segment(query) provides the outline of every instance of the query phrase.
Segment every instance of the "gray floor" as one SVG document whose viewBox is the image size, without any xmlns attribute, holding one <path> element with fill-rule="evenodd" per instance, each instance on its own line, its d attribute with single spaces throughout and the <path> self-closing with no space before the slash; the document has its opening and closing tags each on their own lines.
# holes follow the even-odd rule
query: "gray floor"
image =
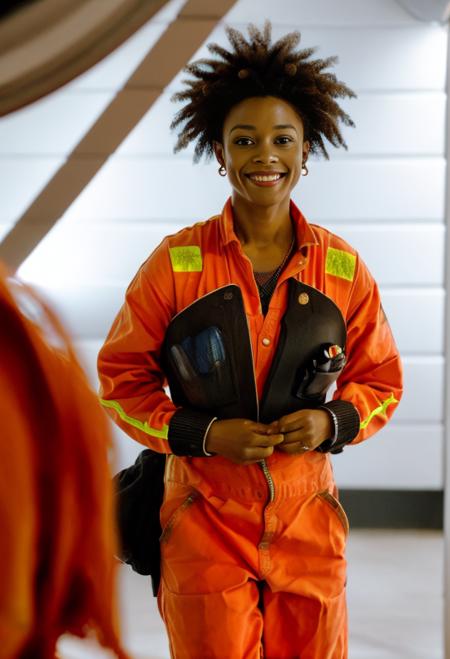
<svg viewBox="0 0 450 659">
<path fill-rule="evenodd" d="M 440 532 L 382 531 L 370 531 L 352 530 L 348 546 L 348 595 L 350 622 L 350 648 L 349 659 L 443 659 L 442 609 L 443 605 L 443 536 Z M 123 628 L 127 647 L 134 659 L 167 659 L 169 655 L 165 633 L 147 579 L 124 569 L 121 574 Z M 83 643 L 67 638 L 60 645 L 61 659 L 95 659 L 108 656 Z"/>
</svg>

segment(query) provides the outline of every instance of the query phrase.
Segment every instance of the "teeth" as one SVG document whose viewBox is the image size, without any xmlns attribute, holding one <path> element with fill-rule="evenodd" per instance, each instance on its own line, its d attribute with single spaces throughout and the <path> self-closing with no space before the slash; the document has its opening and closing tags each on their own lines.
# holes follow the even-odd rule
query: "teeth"
<svg viewBox="0 0 450 659">
<path fill-rule="evenodd" d="M 275 181 L 281 178 L 281 174 L 276 174 L 272 175 L 253 175 L 249 178 L 258 182 L 270 182 Z"/>
</svg>

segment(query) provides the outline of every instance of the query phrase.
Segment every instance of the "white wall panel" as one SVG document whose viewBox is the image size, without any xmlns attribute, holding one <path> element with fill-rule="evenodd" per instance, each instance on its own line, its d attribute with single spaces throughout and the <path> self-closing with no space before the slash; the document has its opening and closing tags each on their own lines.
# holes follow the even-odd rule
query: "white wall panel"
<svg viewBox="0 0 450 659">
<path fill-rule="evenodd" d="M 342 131 L 348 146 L 348 151 L 336 151 L 334 158 L 339 155 L 352 157 L 369 155 L 376 157 L 387 155 L 415 156 L 420 155 L 444 155 L 445 118 L 446 96 L 443 92 L 406 93 L 376 94 L 359 94 L 357 101 L 345 99 L 341 102 L 341 106 L 352 118 L 356 125 L 355 128 L 344 127 Z"/>
<path fill-rule="evenodd" d="M 443 289 L 382 289 L 381 294 L 384 306 L 401 354 L 411 356 L 437 356 L 443 353 L 443 333 L 444 293 Z M 97 282 L 79 283 L 69 282 L 64 286 L 58 286 L 58 275 L 55 270 L 55 275 L 41 292 L 63 317 L 72 335 L 78 339 L 99 339 L 105 336 L 116 314 L 123 302 L 125 291 L 129 282 L 124 280 L 119 286 L 108 283 L 102 285 Z"/>
<path fill-rule="evenodd" d="M 271 3 L 272 12 L 266 13 L 252 11 L 251 18 L 235 21 L 231 12 L 215 29 L 208 40 L 227 44 L 224 26 L 229 24 L 246 32 L 246 25 L 250 20 L 262 27 L 265 18 L 277 11 L 278 18 L 274 19 L 273 38 L 277 39 L 288 31 L 300 30 L 302 35 L 301 47 L 318 46 L 317 57 L 339 56 L 339 60 L 334 69 L 339 78 L 356 91 L 379 90 L 445 90 L 445 54 L 447 37 L 444 27 L 422 24 L 410 19 L 405 11 L 406 23 L 398 29 L 394 26 L 376 28 L 368 19 L 365 13 L 366 3 L 355 2 L 365 16 L 363 25 L 348 27 L 353 22 L 340 12 L 341 3 L 330 1 L 341 21 L 341 25 L 324 24 L 323 17 L 317 12 L 316 3 L 304 3 L 313 13 L 312 22 L 308 21 L 304 9 L 301 13 L 295 0 L 291 0 L 290 6 L 296 14 L 289 20 L 286 13 L 280 11 L 279 3 Z M 120 48 L 66 87 L 67 89 L 88 90 L 111 90 L 120 89 L 167 26 L 163 18 L 160 23 L 153 22 L 145 26 Z M 209 55 L 204 43 L 193 56 L 193 60 Z M 184 74 L 180 73 L 168 86 L 172 89 L 178 89 Z M 375 1 L 370 4 L 377 13 Z M 236 11 L 243 3 L 237 2 Z M 310 27 L 320 23 L 322 27 Z M 395 6 L 393 0 L 390 5 Z"/>
<path fill-rule="evenodd" d="M 42 295 L 57 313 L 64 323 L 73 338 L 77 340 L 96 340 L 100 341 L 104 339 L 119 309 L 123 303 L 128 282 L 118 285 L 107 284 L 102 286 L 95 283 L 85 285 L 71 284 L 59 287 L 56 281 L 54 284 L 38 288 L 38 292 Z"/>
<path fill-rule="evenodd" d="M 444 360 L 440 357 L 407 357 L 403 359 L 404 371 L 404 394 L 391 422 L 392 425 L 402 425 L 407 424 L 412 425 L 416 422 L 422 425 L 442 423 L 443 413 Z M 106 331 L 104 336 L 94 339 L 77 340 L 76 344 L 81 361 L 87 372 L 93 387 L 97 387 L 96 361 L 98 352 L 106 336 Z"/>
<path fill-rule="evenodd" d="M 128 282 L 141 264 L 159 243 L 165 235 L 174 233 L 181 228 L 181 224 L 156 222 L 141 225 L 120 223 L 108 228 L 99 224 L 91 226 L 61 222 L 51 231 L 20 268 L 20 275 L 43 286 L 55 283 L 86 285 L 94 281 L 98 284 Z M 338 233 L 357 249 L 379 284 L 385 286 L 411 285 L 415 286 L 424 285 L 441 286 L 443 282 L 444 259 L 443 236 L 444 227 L 440 225 L 403 227 L 391 226 L 379 226 L 359 227 L 344 225 L 336 227 Z M 399 263 L 399 256 L 403 253 L 409 254 L 407 259 Z"/>
<path fill-rule="evenodd" d="M 346 448 L 343 454 L 333 457 L 333 463 L 338 487 L 371 489 L 369 488 L 406 489 L 439 489 L 443 487 L 442 464 L 443 438 L 443 426 L 437 423 L 428 423 L 412 418 L 408 424 L 400 422 L 400 406 L 391 423 L 373 437 L 359 445 Z M 97 389 L 96 360 L 98 351 L 101 345 L 100 341 L 84 341 L 76 343 L 80 358 L 89 375 L 93 387 Z M 139 445 L 134 446 L 133 442 L 123 433 L 118 430 L 113 433 L 117 439 L 123 467 L 139 452 Z"/>
<path fill-rule="evenodd" d="M 427 226 L 422 224 L 401 226 L 392 224 L 371 225 L 366 226 L 346 225 L 334 225 L 331 229 L 350 243 L 359 253 L 380 285 L 403 286 L 443 286 L 444 278 L 444 240 L 445 226 L 437 224 Z"/>
<path fill-rule="evenodd" d="M 430 406 L 434 416 L 440 418 L 442 401 L 442 396 L 439 392 L 439 387 L 442 383 L 442 360 L 405 360 L 405 383 L 408 389 L 404 394 L 404 398 L 391 422 L 375 436 L 360 445 L 347 448 L 342 455 L 336 456 L 333 460 L 338 486 L 343 487 L 410 489 L 439 489 L 442 485 L 442 469 L 441 458 L 443 435 L 442 426 L 431 418 Z M 79 357 L 89 376 L 92 386 L 97 390 L 96 358 L 103 341 L 76 341 Z M 129 448 L 132 454 L 135 447 L 131 444 Z M 116 436 L 123 435 L 119 430 Z M 421 409 L 424 416 L 419 417 Z"/>
<path fill-rule="evenodd" d="M 0 118 L 0 155 L 12 154 L 33 156 L 52 155 L 64 156 L 68 155 L 95 122 L 97 118 L 106 107 L 114 94 L 112 91 L 83 93 L 72 92 L 64 88 L 14 113 Z"/>
<path fill-rule="evenodd" d="M 392 425 L 360 445 L 347 448 L 344 453 L 333 458 L 333 466 L 338 488 L 358 489 L 435 490 L 443 489 L 442 467 L 443 431 L 440 426 L 426 427 L 422 428 Z M 127 467 L 134 461 L 140 451 L 145 447 L 133 440 L 125 433 L 111 423 L 111 430 L 114 437 L 116 449 L 116 470 Z"/>
<path fill-rule="evenodd" d="M 403 357 L 404 375 L 404 391 L 403 396 L 393 418 L 393 423 L 408 423 L 412 425 L 416 421 L 422 423 L 443 423 L 444 369 L 444 357 L 419 356 L 421 357 Z"/>
<path fill-rule="evenodd" d="M 368 155 L 443 155 L 446 97 L 444 93 L 436 92 L 409 94 L 360 94 L 357 101 L 347 100 L 341 102 L 343 109 L 348 112 L 356 124 L 356 129 L 344 127 L 343 133 L 349 147 L 349 151 L 330 149 L 330 154 L 333 161 L 337 159 Z M 169 127 L 172 118 L 181 105 L 170 101 L 171 93 L 165 92 L 158 100 L 147 114 L 130 134 L 118 150 L 117 155 L 161 156 L 171 156 L 176 140 L 176 135 Z M 192 159 L 194 148 L 191 144 L 189 148 L 179 153 L 176 157 Z M 427 130 L 418 130 L 418 126 L 427 124 Z"/>
<path fill-rule="evenodd" d="M 4 224 L 0 224 L 0 241 L 3 239 L 10 230 L 11 229 L 11 225 Z"/>
<path fill-rule="evenodd" d="M 445 162 L 443 158 L 408 159 L 319 161 L 310 162 L 308 177 L 303 178 L 294 191 L 293 198 L 311 222 L 341 221 L 418 220 L 442 220 L 444 205 L 444 184 Z M 111 158 L 69 209 L 66 216 L 72 220 L 147 220 L 151 218 L 185 220 L 189 223 L 206 218 L 219 212 L 230 191 L 227 180 L 218 175 L 216 163 L 193 165 L 188 160 L 160 159 Z"/>
<path fill-rule="evenodd" d="M 277 22 L 283 21 L 286 26 L 296 22 L 306 24 L 333 25 L 334 27 L 370 25 L 380 26 L 387 25 L 414 25 L 418 23 L 409 13 L 393 0 L 338 0 L 316 0 L 312 2 L 308 0 L 279 0 L 275 3 L 271 0 L 259 0 L 256 12 L 254 0 L 239 0 L 226 17 L 231 22 L 246 22 L 260 20 L 267 18 Z"/>
<path fill-rule="evenodd" d="M 441 221 L 443 217 L 445 160 L 438 158 L 413 159 L 316 161 L 309 164 L 309 176 L 302 179 L 294 191 L 293 198 L 311 222 L 324 223 L 331 220 L 335 222 L 390 220 L 394 221 L 435 220 Z M 190 223 L 218 213 L 230 192 L 228 181 L 217 174 L 217 163 L 193 165 L 189 160 L 159 159 L 113 158 L 103 167 L 68 210 L 65 217 L 74 220 L 119 220 L 178 219 Z M 0 223 L 12 223 L 25 210 L 62 163 L 60 158 L 7 158 L 0 159 L 0 175 L 4 194 L 0 211 Z"/>
<path fill-rule="evenodd" d="M 410 490 L 421 489 L 438 490 L 443 488 L 442 463 L 443 431 L 441 426 L 428 426 L 420 427 L 391 425 L 362 444 L 348 448 L 341 454 L 333 457 L 333 467 L 338 487 L 352 489 L 387 489 Z M 128 467 L 144 447 L 111 423 L 111 430 L 115 440 L 117 470 Z"/>
<path fill-rule="evenodd" d="M 343 453 L 333 458 L 334 470 L 338 487 L 369 489 L 423 489 L 438 490 L 443 488 L 442 458 L 443 444 L 443 426 L 427 424 L 400 425 L 391 423 L 374 436 L 361 444 L 346 448 Z"/>
<path fill-rule="evenodd" d="M 87 228 L 75 225 L 65 228 L 64 223 L 58 224 L 44 239 L 39 246 L 22 265 L 19 271 L 20 276 L 39 285 L 73 285 L 86 286 L 93 282 L 121 284 L 125 281 L 129 282 L 141 264 L 161 241 L 166 234 L 174 233 L 182 226 L 173 224 L 169 227 L 165 224 L 154 222 L 142 227 L 134 225 L 130 227 L 122 224 L 110 230 L 102 224 Z"/>
<path fill-rule="evenodd" d="M 5 224 L 13 224 L 45 186 L 47 182 L 59 168 L 63 161 L 61 157 L 47 158 L 42 157 L 36 158 L 9 157 L 0 159 L 0 223 Z"/>
<path fill-rule="evenodd" d="M 98 385 L 97 368 L 96 366 L 98 353 L 103 343 L 103 340 L 95 339 L 96 340 L 78 341 L 74 341 L 74 345 L 81 365 L 85 371 L 93 390 L 98 391 Z"/>
<path fill-rule="evenodd" d="M 228 183 L 217 172 L 218 165 L 208 165 L 200 164 L 194 167 L 189 161 L 175 161 L 170 158 L 162 160 L 130 159 L 112 158 L 102 169 L 69 209 L 65 217 L 71 220 L 89 219 L 106 220 L 145 220 L 155 217 L 159 220 L 179 218 L 181 220 L 188 218 L 192 221 L 204 219 L 220 211 L 229 193 Z"/>
<path fill-rule="evenodd" d="M 357 101 L 344 100 L 341 107 L 353 117 L 357 129 L 343 128 L 343 133 L 349 147 L 349 151 L 330 149 L 330 154 L 333 161 L 343 158 L 372 155 L 394 156 L 443 155 L 446 95 L 437 91 L 419 94 L 360 94 Z M 0 118 L 0 155 L 67 155 L 93 124 L 112 98 L 113 92 L 109 91 L 95 92 L 71 91 L 63 89 L 13 114 Z M 176 138 L 175 133 L 169 129 L 171 120 L 180 106 L 170 101 L 171 94 L 167 92 L 161 96 L 120 147 L 115 155 L 134 156 L 172 156 Z M 174 157 L 192 159 L 194 148 L 190 147 Z M 427 125 L 427 130 L 418 130 L 419 125 Z"/>
<path fill-rule="evenodd" d="M 399 158 L 383 159 L 379 158 L 341 161 L 319 162 L 309 162 L 309 176 L 301 181 L 294 191 L 293 198 L 300 206 L 310 221 L 321 223 L 332 217 L 333 222 L 383 220 L 396 221 L 435 220 L 442 221 L 444 211 L 445 173 L 445 160 L 438 158 Z"/>
<path fill-rule="evenodd" d="M 299 30 L 302 36 L 300 47 L 304 48 L 317 46 L 318 50 L 315 56 L 322 58 L 337 55 L 339 60 L 333 69 L 339 79 L 343 81 L 356 92 L 417 91 L 445 91 L 447 33 L 445 27 L 416 22 L 416 27 L 404 27 L 397 29 L 393 26 L 385 28 L 361 27 L 327 27 L 324 23 L 324 18 L 317 22 L 325 25 L 315 28 L 306 27 L 300 14 L 294 21 L 288 22 L 280 12 L 278 22 L 274 22 L 273 37 L 276 39 L 290 31 Z M 216 41 L 226 45 L 227 40 L 222 23 L 211 34 L 209 41 Z M 178 74 L 169 86 L 172 89 L 178 89 L 184 74 Z M 192 59 L 208 56 L 207 48 L 203 45 Z M 264 20 L 264 15 L 259 13 L 251 19 L 261 27 Z M 234 26 L 246 33 L 246 22 Z M 340 11 L 340 2 L 334 2 L 337 11 Z M 279 11 L 278 3 L 273 3 L 274 11 Z M 312 8 L 316 3 L 309 3 Z"/>
<path fill-rule="evenodd" d="M 403 288 L 401 289 L 381 289 L 381 295 L 383 304 L 398 346 L 402 354 L 429 355 L 442 355 L 444 350 L 444 313 L 445 293 L 444 289 L 416 288 Z"/>
</svg>

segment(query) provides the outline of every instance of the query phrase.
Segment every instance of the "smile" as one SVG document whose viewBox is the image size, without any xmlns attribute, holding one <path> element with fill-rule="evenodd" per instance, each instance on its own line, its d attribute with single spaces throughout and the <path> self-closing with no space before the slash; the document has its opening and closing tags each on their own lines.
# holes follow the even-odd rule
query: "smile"
<svg viewBox="0 0 450 659">
<path fill-rule="evenodd" d="M 247 174 L 246 176 L 253 182 L 258 185 L 269 186 L 274 185 L 282 178 L 287 174 L 283 173 L 276 172 L 278 173 L 267 174 L 269 173 L 261 173 Z"/>
</svg>

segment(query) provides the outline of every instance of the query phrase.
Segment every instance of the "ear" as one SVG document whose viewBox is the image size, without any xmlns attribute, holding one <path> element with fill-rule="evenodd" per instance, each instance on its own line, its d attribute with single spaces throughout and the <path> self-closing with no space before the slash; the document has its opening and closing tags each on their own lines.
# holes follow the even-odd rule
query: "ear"
<svg viewBox="0 0 450 659">
<path fill-rule="evenodd" d="M 308 141 L 304 141 L 302 147 L 302 158 L 303 162 L 306 162 L 307 159 L 309 154 L 310 148 L 310 142 Z"/>
<path fill-rule="evenodd" d="M 213 143 L 213 147 L 216 159 L 221 166 L 225 166 L 224 152 L 224 148 L 222 144 L 220 142 L 214 141 Z"/>
</svg>

